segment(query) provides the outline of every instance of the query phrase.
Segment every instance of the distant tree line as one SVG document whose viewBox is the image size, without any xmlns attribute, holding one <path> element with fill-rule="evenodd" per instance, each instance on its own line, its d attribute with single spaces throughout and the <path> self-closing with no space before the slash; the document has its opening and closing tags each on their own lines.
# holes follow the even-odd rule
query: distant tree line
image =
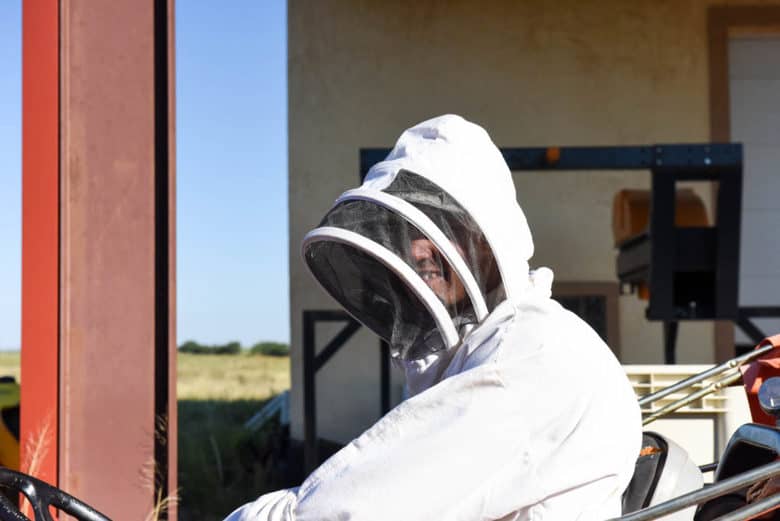
<svg viewBox="0 0 780 521">
<path fill-rule="evenodd" d="M 178 347 L 178 351 L 182 353 L 203 354 L 222 354 L 233 355 L 241 353 L 244 349 L 239 341 L 233 341 L 223 344 L 213 344 L 215 345 L 202 344 L 192 340 L 188 340 Z M 265 342 L 258 342 L 245 350 L 250 354 L 258 354 L 270 356 L 289 356 L 289 345 L 284 343 L 263 341 Z"/>
</svg>

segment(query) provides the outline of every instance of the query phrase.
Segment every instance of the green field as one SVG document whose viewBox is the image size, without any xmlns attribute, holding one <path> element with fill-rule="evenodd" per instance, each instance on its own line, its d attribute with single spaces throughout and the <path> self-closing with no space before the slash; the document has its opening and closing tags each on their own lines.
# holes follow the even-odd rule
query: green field
<svg viewBox="0 0 780 521">
<path fill-rule="evenodd" d="M 243 423 L 259 410 L 268 399 L 289 388 L 289 358 L 242 354 L 236 355 L 197 355 L 180 353 L 177 360 L 178 372 L 179 428 L 178 445 L 180 520 L 219 520 L 224 518 L 232 509 L 264 492 L 285 485 L 274 472 L 283 437 L 277 422 L 272 422 L 259 432 L 250 432 L 243 428 Z M 14 375 L 19 381 L 19 352 L 0 352 L 0 375 Z"/>
</svg>

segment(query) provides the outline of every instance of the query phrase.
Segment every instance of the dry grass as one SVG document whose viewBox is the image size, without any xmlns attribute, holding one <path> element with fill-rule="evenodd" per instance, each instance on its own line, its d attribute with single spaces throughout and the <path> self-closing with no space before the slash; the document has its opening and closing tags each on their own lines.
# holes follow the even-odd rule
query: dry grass
<svg viewBox="0 0 780 521">
<path fill-rule="evenodd" d="M 245 400 L 265 400 L 290 387 L 290 366 L 288 357 L 275 357 L 245 354 L 235 355 L 208 355 L 179 353 L 178 358 L 178 374 L 177 391 L 179 400 L 218 400 L 222 401 Z"/>
<path fill-rule="evenodd" d="M 17 382 L 20 381 L 20 351 L 0 351 L 0 376 L 13 376 L 16 378 Z"/>
<path fill-rule="evenodd" d="M 39 474 L 41 463 L 46 457 L 49 451 L 49 433 L 52 426 L 52 417 L 48 415 L 41 424 L 41 427 L 26 440 L 25 452 L 26 456 L 21 463 L 20 471 L 25 473 L 31 476 L 40 478 Z M 22 495 L 22 500 L 20 508 L 21 513 L 29 518 L 33 518 L 32 505 L 25 495 Z"/>
<path fill-rule="evenodd" d="M 247 354 L 235 355 L 199 355 L 180 353 L 178 357 L 178 375 L 177 390 L 179 399 L 225 400 L 265 400 L 290 387 L 289 358 Z M 13 376 L 20 382 L 20 353 L 16 351 L 0 351 L 0 376 Z"/>
</svg>

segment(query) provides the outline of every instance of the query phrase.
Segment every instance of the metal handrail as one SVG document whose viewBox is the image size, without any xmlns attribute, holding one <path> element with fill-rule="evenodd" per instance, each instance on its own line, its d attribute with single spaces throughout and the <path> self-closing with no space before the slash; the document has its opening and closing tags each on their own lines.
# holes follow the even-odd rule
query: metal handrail
<svg viewBox="0 0 780 521">
<path fill-rule="evenodd" d="M 707 395 L 717 391 L 734 383 L 741 379 L 741 373 L 737 371 L 734 373 L 728 374 L 718 380 L 713 382 L 699 390 L 691 393 L 688 395 L 667 405 L 643 419 L 643 426 L 648 424 L 657 419 L 675 411 Z"/>
<path fill-rule="evenodd" d="M 729 360 L 719 365 L 685 379 L 661 390 L 644 396 L 639 399 L 639 405 L 643 406 L 700 382 L 711 377 L 739 367 L 745 363 L 756 359 L 770 351 L 774 348 L 771 344 L 759 348 Z"/>
<path fill-rule="evenodd" d="M 780 494 L 775 494 L 758 502 L 753 503 L 729 513 L 719 517 L 715 521 L 743 521 L 747 519 L 753 519 L 757 516 L 765 514 L 777 509 L 780 504 Z"/>
<path fill-rule="evenodd" d="M 757 359 L 775 348 L 772 344 L 767 344 L 752 351 L 739 356 L 699 373 L 658 391 L 639 398 L 638 402 L 641 408 L 679 391 L 684 390 L 709 378 L 719 377 L 700 389 L 696 390 L 650 414 L 643 419 L 643 425 L 646 425 L 691 403 L 703 397 L 739 381 L 741 377 L 740 367 L 746 363 Z"/>
<path fill-rule="evenodd" d="M 277 413 L 280 413 L 280 424 L 283 426 L 289 425 L 289 390 L 286 390 L 281 393 L 269 401 L 254 415 L 244 423 L 244 428 L 253 431 L 260 429 L 269 419 Z"/>
<path fill-rule="evenodd" d="M 713 462 L 711 463 L 699 466 L 699 470 L 703 473 L 713 472 L 716 471 L 719 463 L 717 462 Z"/>
<path fill-rule="evenodd" d="M 752 470 L 724 480 L 705 488 L 699 489 L 648 508 L 613 519 L 608 521 L 649 521 L 679 511 L 751 485 L 759 481 L 780 475 L 780 460 L 757 468 Z M 766 508 L 769 503 L 762 499 L 762 508 Z M 745 519 L 745 517 L 738 518 L 727 518 L 732 520 L 737 519 Z M 777 506 L 772 502 L 772 509 Z"/>
</svg>

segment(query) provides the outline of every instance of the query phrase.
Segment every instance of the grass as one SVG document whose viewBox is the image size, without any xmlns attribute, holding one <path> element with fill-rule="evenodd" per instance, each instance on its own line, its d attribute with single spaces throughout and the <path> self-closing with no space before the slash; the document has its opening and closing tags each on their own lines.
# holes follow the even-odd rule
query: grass
<svg viewBox="0 0 780 521">
<path fill-rule="evenodd" d="M 180 353 L 177 360 L 178 368 L 177 394 L 179 400 L 265 400 L 290 387 L 289 366 L 289 358 L 247 354 L 231 355 L 201 355 Z"/>
<path fill-rule="evenodd" d="M 258 432 L 250 432 L 243 428 L 243 423 L 259 410 L 266 401 L 289 387 L 289 358 L 247 354 L 231 355 L 197 355 L 180 353 L 177 360 L 178 374 L 177 386 L 179 423 L 178 428 L 179 501 L 179 520 L 221 520 L 235 508 L 265 492 L 290 485 L 279 471 L 280 463 L 279 456 L 284 453 L 284 436 L 277 422 L 271 422 Z M 19 352 L 0 352 L 0 376 L 11 375 L 20 381 Z"/>
<path fill-rule="evenodd" d="M 237 507 L 255 499 L 263 493 L 286 486 L 278 472 L 279 456 L 284 453 L 284 439 L 277 421 L 269 422 L 261 431 L 251 432 L 243 428 L 243 422 L 258 410 L 263 402 L 250 400 L 228 402 L 183 400 L 179 402 L 179 437 L 178 441 L 179 459 L 179 520 L 221 520 Z"/>
<path fill-rule="evenodd" d="M 205 355 L 179 354 L 177 390 L 179 400 L 265 400 L 290 387 L 289 368 L 289 358 L 247 354 L 233 355 Z M 20 382 L 20 353 L 16 351 L 0 351 L 0 376 L 13 376 Z"/>
<path fill-rule="evenodd" d="M 0 376 L 14 376 L 18 383 L 20 380 L 20 355 L 19 351 L 0 351 Z"/>
<path fill-rule="evenodd" d="M 287 485 L 277 472 L 279 455 L 283 453 L 284 437 L 277 422 L 271 422 L 258 432 L 250 432 L 243 428 L 243 423 L 260 410 L 266 401 L 289 387 L 289 358 L 242 354 L 238 355 L 200 355 L 179 353 L 177 381 L 179 425 L 178 449 L 179 479 L 179 519 L 184 520 L 220 520 L 238 506 L 257 497 L 262 493 Z"/>
</svg>

